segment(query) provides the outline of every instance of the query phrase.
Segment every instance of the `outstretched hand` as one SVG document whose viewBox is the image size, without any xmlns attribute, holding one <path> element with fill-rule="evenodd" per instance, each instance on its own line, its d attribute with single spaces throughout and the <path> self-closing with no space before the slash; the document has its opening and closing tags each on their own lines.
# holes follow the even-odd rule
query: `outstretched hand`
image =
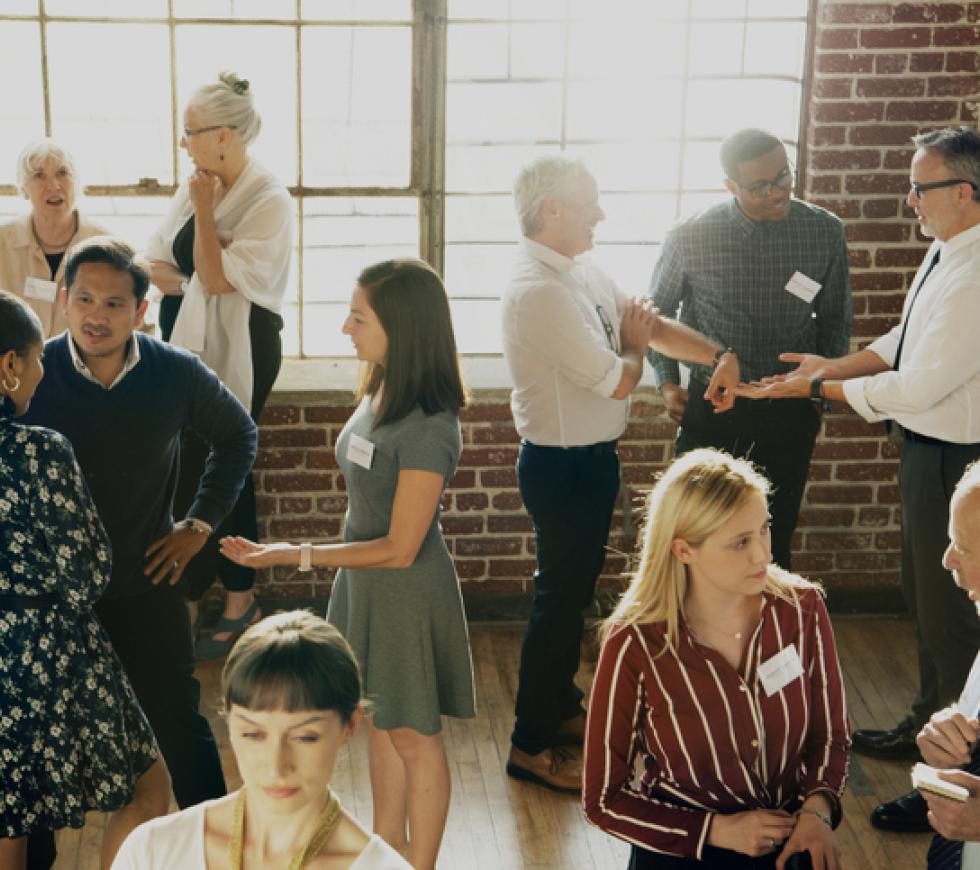
<svg viewBox="0 0 980 870">
<path fill-rule="evenodd" d="M 244 567 L 255 568 L 290 564 L 291 557 L 295 550 L 293 546 L 287 543 L 277 543 L 265 545 L 259 544 L 238 536 L 225 536 L 220 541 L 220 553 L 231 561 Z"/>
</svg>

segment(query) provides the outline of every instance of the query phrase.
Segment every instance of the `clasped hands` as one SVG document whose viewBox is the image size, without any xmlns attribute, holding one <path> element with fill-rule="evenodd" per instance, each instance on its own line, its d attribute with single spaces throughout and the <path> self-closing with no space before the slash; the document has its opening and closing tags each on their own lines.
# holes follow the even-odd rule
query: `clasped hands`
<svg viewBox="0 0 980 870">
<path fill-rule="evenodd" d="M 928 819 L 933 828 L 948 840 L 980 842 L 980 778 L 958 769 L 970 761 L 973 749 L 980 735 L 980 721 L 976 718 L 968 719 L 953 706 L 935 713 L 918 734 L 916 742 L 926 763 L 939 770 L 938 775 L 942 779 L 965 788 L 971 794 L 965 802 L 956 801 L 924 790 L 920 792 L 929 806 Z"/>
</svg>

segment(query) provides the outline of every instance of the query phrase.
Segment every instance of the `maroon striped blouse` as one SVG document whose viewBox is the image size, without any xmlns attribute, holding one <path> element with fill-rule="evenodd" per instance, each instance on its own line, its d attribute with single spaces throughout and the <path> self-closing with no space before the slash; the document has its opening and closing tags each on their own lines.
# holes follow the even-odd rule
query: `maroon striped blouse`
<svg viewBox="0 0 980 870">
<path fill-rule="evenodd" d="M 585 744 L 583 804 L 587 818 L 599 828 L 643 848 L 700 860 L 712 815 L 764 808 L 794 808 L 813 792 L 824 792 L 834 806 L 837 819 L 847 771 L 850 730 L 833 633 L 823 600 L 815 590 L 801 590 L 795 605 L 766 593 L 760 620 L 747 646 L 738 672 L 718 652 L 700 644 L 681 623 L 677 656 L 669 652 L 655 659 L 664 642 L 663 623 L 629 627 L 611 634 L 603 646 L 591 695 Z M 757 668 L 790 644 L 795 645 L 804 673 L 768 697 Z"/>
</svg>

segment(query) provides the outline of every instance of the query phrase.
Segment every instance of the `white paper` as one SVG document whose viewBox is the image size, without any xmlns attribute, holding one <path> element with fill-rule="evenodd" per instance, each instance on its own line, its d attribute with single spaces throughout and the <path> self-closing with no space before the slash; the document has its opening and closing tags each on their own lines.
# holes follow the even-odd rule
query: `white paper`
<svg viewBox="0 0 980 870">
<path fill-rule="evenodd" d="M 790 645 L 759 666 L 759 675 L 766 693 L 770 697 L 803 674 L 803 668 L 795 646 Z"/>
<path fill-rule="evenodd" d="M 980 709 L 980 653 L 978 653 L 957 703 L 957 709 L 968 719 L 976 718 Z"/>
<path fill-rule="evenodd" d="M 917 789 L 934 793 L 955 801 L 964 802 L 968 799 L 970 794 L 968 790 L 962 786 L 939 779 L 936 769 L 923 763 L 916 763 L 911 772 L 913 786 Z"/>
<path fill-rule="evenodd" d="M 820 290 L 822 285 L 799 271 L 796 271 L 784 287 L 787 291 L 808 303 L 812 302 L 815 297 Z"/>
<path fill-rule="evenodd" d="M 27 277 L 25 281 L 24 290 L 24 297 L 30 299 L 35 299 L 51 303 L 55 302 L 57 295 L 57 283 L 34 277 Z"/>
<path fill-rule="evenodd" d="M 371 468 L 375 446 L 368 440 L 354 433 L 350 435 L 347 452 L 347 459 L 352 462 L 366 469 Z"/>
</svg>

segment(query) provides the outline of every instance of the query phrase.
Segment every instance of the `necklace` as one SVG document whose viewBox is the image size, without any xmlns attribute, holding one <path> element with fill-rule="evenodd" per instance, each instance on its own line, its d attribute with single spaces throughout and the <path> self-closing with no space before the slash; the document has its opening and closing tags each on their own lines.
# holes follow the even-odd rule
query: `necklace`
<svg viewBox="0 0 980 870">
<path fill-rule="evenodd" d="M 58 253 L 66 249 L 71 240 L 77 232 L 77 212 L 72 219 L 72 227 L 68 235 L 61 242 L 48 242 L 43 239 L 38 231 L 36 223 L 32 216 L 31 220 L 32 230 L 36 240 L 44 253 Z"/>
<path fill-rule="evenodd" d="M 335 831 L 341 817 L 340 803 L 328 787 L 326 804 L 317 821 L 315 828 L 303 849 L 291 859 L 287 870 L 302 870 L 319 852 Z M 232 834 L 229 845 L 229 861 L 231 870 L 243 870 L 243 854 L 246 798 L 244 786 L 239 791 L 235 804 Z"/>
<path fill-rule="evenodd" d="M 732 638 L 736 640 L 741 640 L 744 634 L 742 631 L 734 632 L 726 631 L 716 628 L 705 621 L 698 619 L 698 631 L 707 629 L 713 632 L 718 636 L 722 636 L 728 638 Z M 689 619 L 689 626 L 691 624 Z"/>
</svg>

